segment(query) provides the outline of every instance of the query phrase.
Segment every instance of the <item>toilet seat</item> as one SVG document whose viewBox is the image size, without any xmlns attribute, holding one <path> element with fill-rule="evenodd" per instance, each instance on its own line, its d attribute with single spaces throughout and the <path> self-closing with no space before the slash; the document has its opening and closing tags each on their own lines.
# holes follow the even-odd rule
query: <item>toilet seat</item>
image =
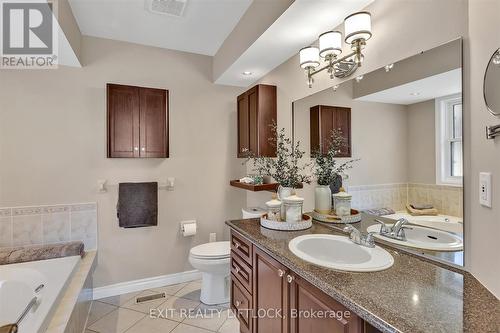
<svg viewBox="0 0 500 333">
<path fill-rule="evenodd" d="M 194 247 L 190 250 L 190 256 L 194 258 L 208 260 L 216 260 L 229 258 L 230 254 L 230 241 L 222 241 L 220 242 L 214 242 L 202 244 Z"/>
</svg>

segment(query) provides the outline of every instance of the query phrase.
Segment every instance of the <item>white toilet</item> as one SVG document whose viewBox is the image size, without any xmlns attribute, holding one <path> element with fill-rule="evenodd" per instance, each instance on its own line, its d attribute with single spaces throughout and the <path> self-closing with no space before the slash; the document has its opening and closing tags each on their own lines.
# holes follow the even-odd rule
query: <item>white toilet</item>
<svg viewBox="0 0 500 333">
<path fill-rule="evenodd" d="M 208 305 L 220 304 L 229 302 L 229 285 L 230 263 L 230 241 L 221 241 L 202 244 L 192 248 L 189 255 L 189 261 L 193 267 L 202 272 L 202 284 L 200 301 Z"/>
</svg>

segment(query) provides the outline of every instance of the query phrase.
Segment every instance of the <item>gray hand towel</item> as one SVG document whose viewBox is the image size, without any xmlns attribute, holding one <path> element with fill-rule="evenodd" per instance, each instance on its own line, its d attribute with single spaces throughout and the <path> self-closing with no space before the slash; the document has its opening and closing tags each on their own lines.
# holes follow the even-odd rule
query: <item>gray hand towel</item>
<svg viewBox="0 0 500 333">
<path fill-rule="evenodd" d="M 146 183 L 119 183 L 119 194 L 117 208 L 117 213 L 120 227 L 128 228 L 132 228 L 157 225 L 158 205 L 158 186 L 157 182 L 150 182 Z"/>
</svg>

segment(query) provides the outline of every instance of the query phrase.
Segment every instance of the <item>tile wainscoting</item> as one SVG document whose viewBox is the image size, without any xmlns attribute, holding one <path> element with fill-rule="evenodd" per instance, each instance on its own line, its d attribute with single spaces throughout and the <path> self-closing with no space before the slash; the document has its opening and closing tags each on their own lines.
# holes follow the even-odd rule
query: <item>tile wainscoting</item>
<svg viewBox="0 0 500 333">
<path fill-rule="evenodd" d="M 408 203 L 431 203 L 441 214 L 459 217 L 463 217 L 463 187 L 431 184 L 414 184 L 410 183 L 408 186 Z"/>
<path fill-rule="evenodd" d="M 348 189 L 352 196 L 352 206 L 361 210 L 389 207 L 397 211 L 405 210 L 406 203 L 431 203 L 436 207 L 441 214 L 459 217 L 463 217 L 463 187 L 430 184 L 398 183 L 396 184 L 384 184 L 372 185 L 350 186 Z"/>
<path fill-rule="evenodd" d="M 0 247 L 22 246 L 29 245 L 51 244 L 72 241 L 83 241 L 85 245 L 85 250 L 95 250 L 97 247 L 97 203 L 84 203 L 82 204 L 75 204 L 0 208 Z"/>
<path fill-rule="evenodd" d="M 397 211 L 400 210 L 404 210 L 407 202 L 407 190 L 408 184 L 404 183 L 399 183 L 395 184 L 382 184 L 372 185 L 350 186 L 348 190 L 352 196 L 352 207 L 361 210 L 389 207 Z"/>
</svg>

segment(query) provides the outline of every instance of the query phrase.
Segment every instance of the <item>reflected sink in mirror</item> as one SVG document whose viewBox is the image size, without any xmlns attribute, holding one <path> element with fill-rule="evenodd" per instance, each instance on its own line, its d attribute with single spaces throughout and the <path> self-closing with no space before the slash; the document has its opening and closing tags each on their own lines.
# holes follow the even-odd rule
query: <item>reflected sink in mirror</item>
<svg viewBox="0 0 500 333">
<path fill-rule="evenodd" d="M 462 219 L 457 217 L 444 215 L 430 216 L 412 216 L 407 213 L 398 213 L 384 216 L 386 218 L 396 220 L 403 218 L 407 219 L 411 224 L 419 225 L 424 227 L 428 227 L 457 234 L 460 236 L 463 236 L 463 224 Z"/>
<path fill-rule="evenodd" d="M 367 232 L 373 233 L 374 237 L 394 244 L 426 250 L 439 251 L 459 251 L 463 250 L 463 241 L 461 237 L 452 233 L 435 229 L 423 227 L 415 225 L 406 225 L 412 229 L 405 229 L 406 241 L 399 240 L 384 236 L 379 234 L 380 229 L 380 225 L 373 225 L 367 228 Z M 392 225 L 387 225 L 388 227 L 392 227 Z"/>
<path fill-rule="evenodd" d="M 383 270 L 389 268 L 393 265 L 394 261 L 393 257 L 385 250 L 378 246 L 371 248 L 358 245 L 354 243 L 346 237 L 342 236 L 325 234 L 302 235 L 293 239 L 289 243 L 289 248 L 291 252 L 300 258 L 308 262 L 324 267 L 338 270 L 358 272 L 370 272 Z"/>
</svg>

